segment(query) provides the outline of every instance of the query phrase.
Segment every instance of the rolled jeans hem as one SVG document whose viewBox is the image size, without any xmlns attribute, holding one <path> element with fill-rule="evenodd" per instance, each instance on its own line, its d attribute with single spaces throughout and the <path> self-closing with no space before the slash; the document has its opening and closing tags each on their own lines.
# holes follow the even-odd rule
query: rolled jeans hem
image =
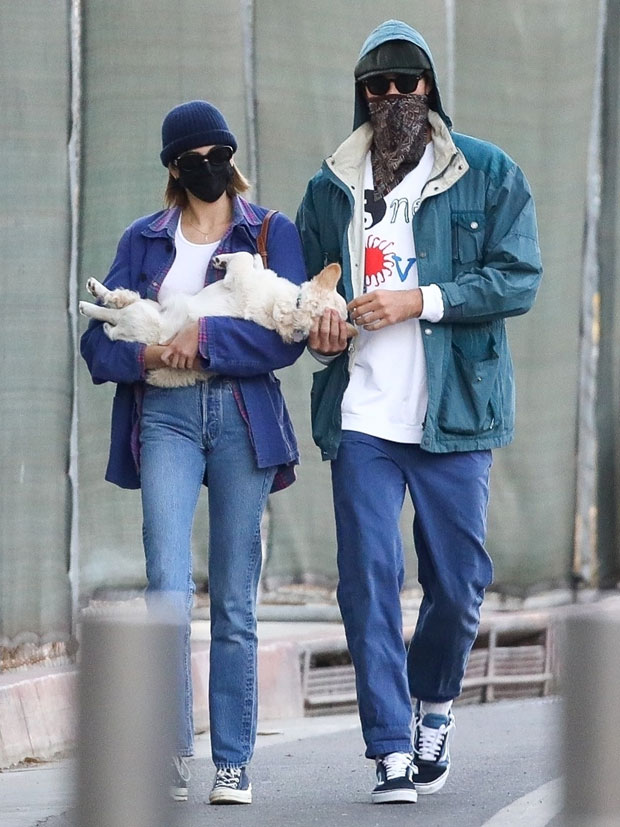
<svg viewBox="0 0 620 827">
<path fill-rule="evenodd" d="M 367 748 L 365 753 L 365 757 L 371 759 L 382 756 L 392 752 L 409 753 L 413 752 L 411 740 L 387 740 L 383 741 L 376 741 L 368 743 Z"/>
</svg>

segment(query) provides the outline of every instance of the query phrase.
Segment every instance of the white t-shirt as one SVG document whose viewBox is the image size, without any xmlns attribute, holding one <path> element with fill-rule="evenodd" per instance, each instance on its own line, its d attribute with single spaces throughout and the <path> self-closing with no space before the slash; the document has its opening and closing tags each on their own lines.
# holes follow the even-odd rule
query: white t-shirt
<svg viewBox="0 0 620 827">
<path fill-rule="evenodd" d="M 211 257 L 219 245 L 219 241 L 203 244 L 198 244 L 188 241 L 183 234 L 180 218 L 175 233 L 176 254 L 173 264 L 163 280 L 159 291 L 158 300 L 161 304 L 169 296 L 175 293 L 184 293 L 190 295 L 195 295 L 205 286 L 206 273 Z"/>
<path fill-rule="evenodd" d="M 358 431 L 382 438 L 403 443 L 420 443 L 428 400 L 426 367 L 419 319 L 411 319 L 374 331 L 361 329 L 354 345 L 356 351 L 349 382 L 342 403 L 342 428 Z M 381 290 L 408 290 L 418 287 L 418 274 L 412 225 L 413 209 L 430 174 L 434 163 L 434 146 L 430 141 L 419 164 L 383 199 L 375 202 L 370 152 L 367 156 L 364 182 L 365 196 L 365 291 Z M 443 304 L 439 287 L 423 287 L 425 310 L 422 317 L 436 322 L 443 316 Z"/>
</svg>

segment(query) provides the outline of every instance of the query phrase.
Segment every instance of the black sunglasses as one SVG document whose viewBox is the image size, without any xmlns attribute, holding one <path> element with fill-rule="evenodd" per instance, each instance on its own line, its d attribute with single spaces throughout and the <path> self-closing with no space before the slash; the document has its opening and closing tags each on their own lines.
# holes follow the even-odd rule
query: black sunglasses
<svg viewBox="0 0 620 827">
<path fill-rule="evenodd" d="M 369 77 L 362 81 L 366 88 L 371 94 L 379 96 L 386 95 L 393 81 L 399 93 L 404 94 L 412 93 L 417 87 L 419 82 L 424 76 L 424 71 L 417 74 L 398 74 L 392 75 L 380 74 Z"/>
<path fill-rule="evenodd" d="M 233 149 L 229 146 L 215 146 L 205 155 L 198 152 L 192 151 L 184 153 L 175 160 L 175 164 L 180 171 L 187 172 L 195 172 L 201 170 L 205 165 L 212 166 L 221 166 L 230 162 L 234 153 Z"/>
</svg>

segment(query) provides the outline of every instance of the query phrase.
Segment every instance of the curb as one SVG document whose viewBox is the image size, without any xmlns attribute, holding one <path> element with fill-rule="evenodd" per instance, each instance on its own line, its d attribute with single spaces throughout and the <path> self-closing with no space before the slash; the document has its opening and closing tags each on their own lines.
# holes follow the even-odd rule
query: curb
<svg viewBox="0 0 620 827">
<path fill-rule="evenodd" d="M 27 760 L 44 761 L 74 748 L 76 736 L 78 669 L 72 666 L 43 668 L 35 667 L 0 675 L 0 769 L 5 769 Z M 297 643 L 285 641 L 279 642 L 269 641 L 258 645 L 258 663 L 259 719 L 264 720 L 303 717 L 304 712 L 300 668 L 300 648 Z M 196 732 L 204 732 L 209 726 L 208 700 L 209 646 L 207 642 L 198 641 L 192 644 L 192 670 L 194 694 L 194 711 Z"/>
</svg>

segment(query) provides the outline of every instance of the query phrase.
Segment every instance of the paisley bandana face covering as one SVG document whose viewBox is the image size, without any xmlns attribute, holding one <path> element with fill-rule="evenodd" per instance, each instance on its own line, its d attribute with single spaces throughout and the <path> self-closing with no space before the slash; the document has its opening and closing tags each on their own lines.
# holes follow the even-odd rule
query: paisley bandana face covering
<svg viewBox="0 0 620 827">
<path fill-rule="evenodd" d="M 410 171 L 416 167 L 423 155 L 427 144 L 429 107 L 427 95 L 388 95 L 378 100 L 371 100 L 367 102 L 374 134 L 371 157 L 374 185 L 375 199 L 382 198 L 397 185 Z"/>
</svg>

